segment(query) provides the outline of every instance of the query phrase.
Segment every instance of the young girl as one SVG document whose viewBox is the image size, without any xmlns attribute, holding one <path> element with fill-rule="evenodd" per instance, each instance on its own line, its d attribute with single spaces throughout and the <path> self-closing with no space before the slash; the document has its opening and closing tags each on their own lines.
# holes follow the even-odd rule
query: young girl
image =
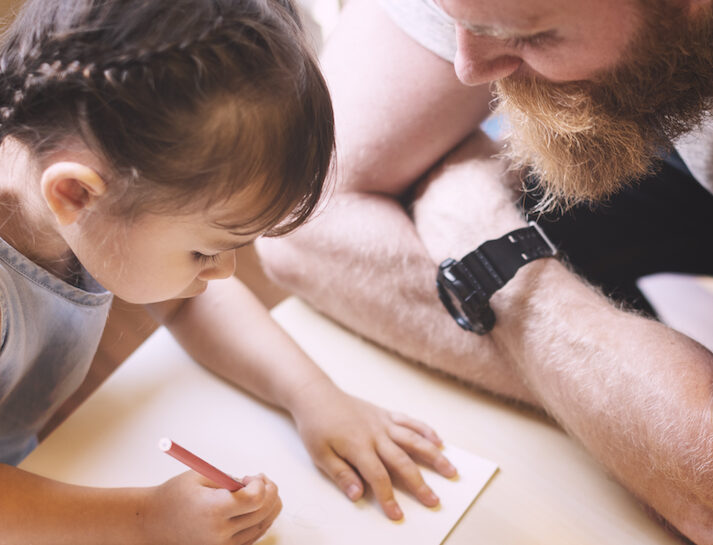
<svg viewBox="0 0 713 545">
<path fill-rule="evenodd" d="M 159 486 L 141 489 L 94 489 L 57 483 L 13 467 L 36 445 L 36 435 L 53 412 L 82 381 L 96 349 L 113 293 L 127 301 L 145 304 L 195 358 L 210 369 L 291 413 L 314 461 L 353 500 L 363 493 L 362 477 L 372 488 L 389 518 L 402 517 L 393 497 L 390 476 L 399 477 L 425 505 L 439 502 L 424 483 L 410 455 L 428 463 L 448 477 L 456 472 L 438 450 L 439 439 L 429 427 L 403 416 L 394 415 L 341 392 L 271 320 L 268 313 L 234 277 L 234 249 L 262 235 L 280 235 L 300 225 L 316 206 L 329 166 L 333 144 L 332 112 L 327 90 L 301 34 L 293 7 L 287 0 L 30 0 L 5 36 L 0 52 L 0 201 L 0 544 L 253 543 L 264 533 L 281 509 L 276 487 L 265 476 L 247 477 L 248 486 L 232 495 L 189 471 Z"/>
</svg>

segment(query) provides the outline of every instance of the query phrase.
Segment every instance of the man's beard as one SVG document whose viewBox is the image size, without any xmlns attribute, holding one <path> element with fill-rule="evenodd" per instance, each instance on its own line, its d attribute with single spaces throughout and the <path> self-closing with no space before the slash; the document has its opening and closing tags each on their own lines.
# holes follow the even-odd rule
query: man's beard
<svg viewBox="0 0 713 545">
<path fill-rule="evenodd" d="M 713 102 L 713 11 L 707 8 L 692 23 L 664 0 L 657 0 L 644 6 L 645 20 L 622 64 L 592 81 L 557 83 L 531 77 L 511 76 L 496 82 L 497 112 L 507 116 L 510 129 L 505 154 L 516 168 L 523 168 L 538 179 L 538 210 L 566 209 L 576 204 L 603 200 L 626 185 L 654 172 L 674 139 L 698 126 Z"/>
</svg>

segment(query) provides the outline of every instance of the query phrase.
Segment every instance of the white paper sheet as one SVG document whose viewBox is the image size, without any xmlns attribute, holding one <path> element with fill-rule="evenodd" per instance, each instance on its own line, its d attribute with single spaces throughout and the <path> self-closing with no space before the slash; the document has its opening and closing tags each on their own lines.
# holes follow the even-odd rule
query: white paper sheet
<svg viewBox="0 0 713 545">
<path fill-rule="evenodd" d="M 157 441 L 166 435 L 228 473 L 238 476 L 263 472 L 277 483 L 284 506 L 278 521 L 260 543 L 264 545 L 350 545 L 381 544 L 438 545 L 442 542 L 495 472 L 496 464 L 449 445 L 446 453 L 459 470 L 459 478 L 451 481 L 424 469 L 424 477 L 441 499 L 441 507 L 434 509 L 426 508 L 406 494 L 397 491 L 397 498 L 405 514 L 404 522 L 390 522 L 370 496 L 353 504 L 314 466 L 289 418 L 284 414 L 233 388 L 191 361 L 166 330 L 160 328 L 92 397 L 59 428 L 21 465 L 24 469 L 69 482 L 99 486 L 128 486 L 157 484 L 185 470 L 184 466 L 158 449 Z"/>
</svg>

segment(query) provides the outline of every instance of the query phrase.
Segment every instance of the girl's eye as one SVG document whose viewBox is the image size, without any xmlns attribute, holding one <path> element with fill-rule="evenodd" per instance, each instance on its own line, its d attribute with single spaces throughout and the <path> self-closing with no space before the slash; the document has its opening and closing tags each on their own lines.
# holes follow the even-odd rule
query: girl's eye
<svg viewBox="0 0 713 545">
<path fill-rule="evenodd" d="M 193 258 L 197 261 L 202 265 L 211 264 L 215 264 L 218 260 L 219 254 L 207 255 L 196 251 L 192 252 Z"/>
</svg>

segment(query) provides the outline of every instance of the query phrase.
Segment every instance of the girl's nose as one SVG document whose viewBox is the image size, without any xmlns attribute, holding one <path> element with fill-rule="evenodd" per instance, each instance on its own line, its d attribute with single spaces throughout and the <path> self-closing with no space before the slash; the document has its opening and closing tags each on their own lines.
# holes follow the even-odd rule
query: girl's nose
<svg viewBox="0 0 713 545">
<path fill-rule="evenodd" d="M 202 280 L 206 281 L 227 278 L 234 274 L 235 270 L 236 259 L 235 250 L 232 250 L 220 253 L 211 263 L 202 270 L 198 277 Z"/>
</svg>

